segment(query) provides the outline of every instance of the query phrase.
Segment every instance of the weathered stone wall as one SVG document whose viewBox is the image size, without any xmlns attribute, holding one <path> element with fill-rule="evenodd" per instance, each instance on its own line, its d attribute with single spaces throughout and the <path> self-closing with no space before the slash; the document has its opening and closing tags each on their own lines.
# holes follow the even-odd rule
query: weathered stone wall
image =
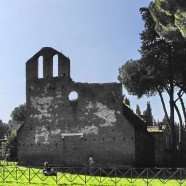
<svg viewBox="0 0 186 186">
<path fill-rule="evenodd" d="M 95 160 L 96 166 L 121 166 L 134 165 L 135 161 L 135 127 L 124 116 L 122 112 L 122 85 L 117 83 L 99 84 L 76 83 L 71 80 L 70 75 L 70 67 L 69 59 L 54 50 L 50 48 L 44 48 L 27 62 L 27 83 L 26 87 L 27 97 L 27 117 L 25 125 L 20 128 L 18 135 L 18 158 L 20 164 L 42 165 L 44 161 L 48 161 L 57 166 L 61 165 L 70 166 L 82 166 L 88 164 L 88 157 L 92 154 Z M 59 77 L 52 77 L 51 62 L 52 56 L 57 53 L 59 56 L 58 68 L 63 61 L 64 67 L 63 72 L 59 72 Z M 40 55 L 44 57 L 44 78 L 38 79 L 38 67 L 37 60 Z M 75 90 L 78 94 L 78 99 L 74 101 L 69 101 L 69 94 Z M 45 62 L 48 66 L 45 67 Z"/>
<path fill-rule="evenodd" d="M 135 126 L 135 166 L 140 167 L 150 167 L 154 166 L 154 138 L 151 134 L 147 132 L 147 126 L 144 120 L 143 120 L 135 114 L 134 113 L 131 109 L 124 104 L 123 105 L 123 115 L 129 120 L 131 124 Z"/>
<path fill-rule="evenodd" d="M 163 131 L 164 132 L 151 132 L 151 135 L 155 136 L 154 137 L 154 162 L 156 167 L 170 167 L 171 165 L 171 152 L 170 139 L 170 135 Z"/>
<path fill-rule="evenodd" d="M 154 146 L 154 139 L 149 133 L 144 131 L 145 130 L 136 130 L 135 137 L 135 149 L 136 166 L 143 167 L 150 167 L 154 166 L 154 151 L 155 153 Z"/>
</svg>

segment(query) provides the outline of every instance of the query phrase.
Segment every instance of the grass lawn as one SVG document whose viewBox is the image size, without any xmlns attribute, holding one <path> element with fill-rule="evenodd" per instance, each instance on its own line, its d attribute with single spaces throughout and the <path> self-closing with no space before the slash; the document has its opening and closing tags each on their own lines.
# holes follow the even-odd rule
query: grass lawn
<svg viewBox="0 0 186 186">
<path fill-rule="evenodd" d="M 0 186 L 28 186 L 26 185 L 33 186 L 42 186 L 46 185 L 51 186 L 56 185 L 74 185 L 76 186 L 85 185 L 85 179 L 86 181 L 86 185 L 91 186 L 96 186 L 100 185 L 109 186 L 146 186 L 146 180 L 141 179 L 133 179 L 108 177 L 92 176 L 80 174 L 79 175 L 60 172 L 57 173 L 57 177 L 55 176 L 44 176 L 41 169 L 31 168 L 31 169 L 24 167 L 19 166 L 15 166 L 15 164 L 11 164 L 7 166 L 1 166 L 5 163 L 0 162 Z M 152 179 L 154 180 L 149 180 L 149 186 L 179 186 L 180 184 L 175 180 L 170 180 L 163 184 L 164 180 Z M 186 180 L 181 180 L 184 181 L 181 186 L 186 186 Z M 4 184 L 3 182 L 4 179 Z M 30 184 L 29 182 L 30 179 Z M 57 180 L 57 184 L 56 183 Z"/>
</svg>

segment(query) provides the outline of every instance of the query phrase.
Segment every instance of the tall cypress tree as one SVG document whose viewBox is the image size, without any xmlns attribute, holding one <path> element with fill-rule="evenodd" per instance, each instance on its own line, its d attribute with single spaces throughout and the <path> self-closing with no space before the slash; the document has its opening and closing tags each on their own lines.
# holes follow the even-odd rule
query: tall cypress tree
<svg viewBox="0 0 186 186">
<path fill-rule="evenodd" d="M 148 126 L 152 126 L 153 124 L 153 118 L 152 111 L 150 103 L 150 101 L 148 102 L 147 100 L 147 107 L 145 111 L 143 112 L 144 116 L 144 118 Z"/>
<path fill-rule="evenodd" d="M 127 97 L 124 99 L 124 103 L 129 106 L 130 106 L 130 101 Z"/>
<path fill-rule="evenodd" d="M 139 105 L 136 105 L 136 113 L 139 117 L 141 115 L 141 111 Z"/>
</svg>

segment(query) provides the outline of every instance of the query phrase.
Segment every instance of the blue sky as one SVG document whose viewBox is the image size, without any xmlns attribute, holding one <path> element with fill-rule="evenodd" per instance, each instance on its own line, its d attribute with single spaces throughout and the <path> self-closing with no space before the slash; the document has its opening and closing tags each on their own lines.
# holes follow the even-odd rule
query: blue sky
<svg viewBox="0 0 186 186">
<path fill-rule="evenodd" d="M 134 0 L 63 0 L 18 0 L 14 1 L 6 0 L 2 0 L 0 8 L 0 72 L 1 76 L 0 81 L 0 118 L 5 122 L 9 121 L 11 111 L 17 106 L 25 102 L 25 62 L 44 46 L 50 46 L 63 53 L 71 59 L 71 76 L 74 81 L 83 82 L 117 82 L 118 68 L 129 59 L 136 59 L 140 57 L 138 51 L 140 44 L 139 34 L 143 28 L 143 23 L 139 11 L 139 7 L 148 6 L 150 0 L 142 0 L 138 1 Z M 161 118 L 164 114 L 158 97 L 150 99 L 152 105 L 153 113 L 156 119 Z M 128 96 L 135 111 L 137 103 L 140 105 L 142 112 L 146 107 L 147 98 L 139 100 L 133 96 Z"/>
</svg>

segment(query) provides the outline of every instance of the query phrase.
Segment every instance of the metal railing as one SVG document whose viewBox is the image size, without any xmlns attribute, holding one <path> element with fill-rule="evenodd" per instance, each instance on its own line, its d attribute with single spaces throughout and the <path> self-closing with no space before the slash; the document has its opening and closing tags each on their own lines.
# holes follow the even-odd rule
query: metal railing
<svg viewBox="0 0 186 186">
<path fill-rule="evenodd" d="M 126 168 L 106 168 L 95 167 L 91 170 L 87 167 L 53 167 L 57 173 L 55 176 L 45 176 L 41 167 L 26 167 L 18 166 L 15 164 L 5 165 L 7 164 L 0 164 L 0 183 L 14 182 L 15 183 L 29 183 L 38 184 L 59 185 L 57 184 L 66 185 L 88 185 L 95 186 L 99 185 L 112 186 L 133 186 L 138 185 L 143 186 L 158 186 L 165 185 L 170 186 L 168 185 L 175 186 L 186 186 L 186 169 L 182 168 Z"/>
</svg>

